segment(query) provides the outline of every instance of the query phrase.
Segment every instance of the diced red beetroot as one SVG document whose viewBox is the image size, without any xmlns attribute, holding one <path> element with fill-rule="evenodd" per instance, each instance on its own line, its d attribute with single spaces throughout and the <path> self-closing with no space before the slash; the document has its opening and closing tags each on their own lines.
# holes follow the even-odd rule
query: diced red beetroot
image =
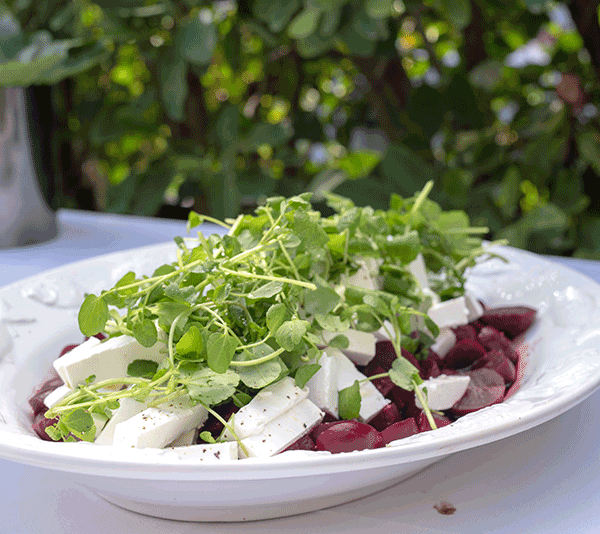
<svg viewBox="0 0 600 534">
<path fill-rule="evenodd" d="M 420 411 L 418 418 L 418 422 L 419 432 L 423 432 L 432 430 L 431 426 L 424 411 Z M 437 428 L 442 428 L 440 427 L 447 426 L 453 422 L 447 417 L 435 414 L 433 414 L 433 418 Z"/>
<path fill-rule="evenodd" d="M 72 345 L 68 345 L 63 348 L 59 356 L 60 357 L 61 357 L 69 352 L 78 346 L 80 345 L 78 344 L 70 344 Z"/>
<path fill-rule="evenodd" d="M 51 378 L 47 379 L 34 393 L 29 399 L 29 403 L 35 416 L 39 413 L 47 411 L 47 408 L 44 403 L 44 400 L 50 393 L 63 384 L 62 380 L 58 375 L 54 374 Z"/>
<path fill-rule="evenodd" d="M 365 370 L 365 375 L 370 372 L 369 367 L 381 367 L 386 371 L 390 369 L 392 363 L 396 358 L 396 354 L 391 341 L 384 340 L 376 342 L 375 356 L 367 366 Z"/>
<path fill-rule="evenodd" d="M 320 433 L 334 425 L 344 422 L 345 421 L 336 420 L 334 421 L 323 422 L 313 428 L 309 434 L 313 440 L 317 440 L 316 439 Z"/>
<path fill-rule="evenodd" d="M 476 411 L 483 408 L 499 402 L 503 399 L 505 391 L 505 385 L 504 380 L 500 374 L 492 369 L 483 368 L 467 372 L 471 379 L 464 396 L 453 406 L 452 410 L 455 414 L 460 415 Z"/>
<path fill-rule="evenodd" d="M 441 359 L 439 357 L 435 352 L 430 351 L 426 359 L 420 362 L 421 367 L 424 380 L 425 379 L 432 378 L 436 378 L 442 374 L 440 368 Z"/>
<path fill-rule="evenodd" d="M 466 367 L 472 364 L 472 363 L 485 356 L 486 351 L 480 342 L 469 339 L 463 339 L 459 341 L 452 347 L 444 358 L 442 364 L 444 368 L 452 368 L 456 369 Z"/>
<path fill-rule="evenodd" d="M 51 419 L 47 419 L 42 412 L 35 414 L 32 425 L 33 429 L 42 440 L 49 441 L 53 441 L 50 437 L 45 431 L 46 428 L 53 425 L 58 422 L 58 418 Z"/>
<path fill-rule="evenodd" d="M 379 413 L 369 420 L 368 423 L 369 424 L 379 431 L 382 431 L 386 428 L 392 424 L 397 422 L 401 420 L 401 413 L 399 407 L 394 403 L 389 403 L 382 408 Z"/>
<path fill-rule="evenodd" d="M 513 382 L 516 377 L 516 370 L 515 366 L 509 358 L 505 354 L 503 351 L 492 349 L 486 353 L 486 355 L 473 364 L 473 369 L 486 368 L 493 369 L 508 382 Z"/>
<path fill-rule="evenodd" d="M 316 445 L 318 450 L 324 450 L 334 453 L 349 452 L 359 450 L 382 448 L 386 444 L 379 431 L 367 424 L 355 421 L 343 421 L 336 423 L 319 433 L 316 439 Z"/>
<path fill-rule="evenodd" d="M 307 434 L 298 439 L 285 449 L 285 451 L 294 450 L 304 450 L 315 451 L 317 450 L 316 445 L 312 438 Z"/>
<path fill-rule="evenodd" d="M 392 380 L 388 377 L 383 377 L 372 380 L 373 384 L 383 396 L 387 396 L 392 390 L 395 386 Z"/>
<path fill-rule="evenodd" d="M 407 417 L 416 417 L 420 410 L 416 407 L 415 400 L 415 396 L 413 391 L 408 391 L 396 386 L 390 393 L 389 397 Z"/>
<path fill-rule="evenodd" d="M 519 388 L 524 376 L 525 372 L 525 368 L 527 361 L 526 357 L 528 353 L 529 349 L 527 345 L 522 345 L 516 348 L 517 360 L 515 365 L 516 369 L 516 376 L 513 383 L 508 390 L 505 395 L 503 400 L 507 399 L 515 393 Z"/>
<path fill-rule="evenodd" d="M 481 316 L 480 320 L 484 323 L 504 332 L 512 339 L 524 332 L 532 325 L 536 315 L 536 310 L 525 306 L 508 306 L 489 309 Z"/>
<path fill-rule="evenodd" d="M 415 434 L 419 433 L 419 429 L 414 418 L 413 417 L 392 424 L 380 432 L 386 444 L 390 443 L 393 441 L 405 438 Z"/>
<path fill-rule="evenodd" d="M 511 361 L 516 362 L 517 360 L 517 355 L 510 340 L 501 332 L 495 328 L 490 326 L 484 326 L 480 331 L 478 335 L 478 340 L 484 347 L 486 351 L 493 350 L 501 350 Z"/>
<path fill-rule="evenodd" d="M 219 420 L 210 414 L 206 421 L 200 429 L 200 432 L 208 431 L 215 439 L 222 433 L 224 426 Z M 213 408 L 222 418 L 228 421 L 234 413 L 236 413 L 239 409 L 233 402 L 229 402 Z M 206 443 L 200 438 L 198 438 L 198 444 Z"/>
<path fill-rule="evenodd" d="M 475 340 L 477 339 L 477 333 L 474 326 L 470 325 L 461 325 L 452 329 L 456 337 L 457 341 L 464 339 L 468 339 Z"/>
</svg>

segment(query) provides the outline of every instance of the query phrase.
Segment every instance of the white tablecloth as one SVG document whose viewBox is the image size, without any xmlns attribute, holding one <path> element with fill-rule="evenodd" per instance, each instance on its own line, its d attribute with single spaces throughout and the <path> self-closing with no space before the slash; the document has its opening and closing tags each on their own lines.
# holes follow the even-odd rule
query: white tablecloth
<svg viewBox="0 0 600 534">
<path fill-rule="evenodd" d="M 295 517 L 241 524 L 208 524 L 175 522 L 137 515 L 107 503 L 92 492 L 76 485 L 56 473 L 0 460 L 0 534 L 105 534 L 109 533 L 138 534 L 234 534 L 299 533 L 424 534 L 538 533 L 579 534 L 600 533 L 600 459 L 597 435 L 600 424 L 599 392 L 562 416 L 519 435 L 454 455 L 434 465 L 407 481 L 370 497 L 329 509 Z M 100 254 L 169 240 L 186 232 L 184 222 L 99 214 L 64 210 L 59 212 L 60 234 L 55 241 L 28 247 L 0 250 L 0 286 L 49 268 Z M 556 258 L 562 263 L 600 281 L 600 262 Z M 451 515 L 443 515 L 435 509 L 445 502 L 457 510 Z"/>
</svg>

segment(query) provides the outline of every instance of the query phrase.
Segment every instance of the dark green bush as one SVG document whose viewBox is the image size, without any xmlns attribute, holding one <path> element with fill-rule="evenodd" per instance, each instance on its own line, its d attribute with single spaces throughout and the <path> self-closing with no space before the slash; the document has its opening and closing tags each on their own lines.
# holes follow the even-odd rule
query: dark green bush
<svg viewBox="0 0 600 534">
<path fill-rule="evenodd" d="M 56 1 L 10 0 L 0 4 L 0 29 L 10 23 L 19 31 L 0 31 L 0 85 L 51 84 L 55 118 L 52 130 L 57 187 L 53 204 L 149 215 L 167 212 L 167 205 L 190 207 L 217 217 L 232 216 L 271 195 L 313 191 L 316 202 L 327 190 L 349 196 L 359 204 L 386 205 L 391 191 L 408 196 L 432 178 L 437 181 L 433 198 L 447 208 L 466 209 L 475 225 L 490 227 L 490 237 L 509 239 L 512 245 L 545 253 L 600 258 L 600 214 L 594 193 L 600 172 L 600 126 L 596 102 L 599 94 L 600 54 L 599 1 L 575 0 L 566 3 L 532 0 L 507 3 L 500 0 L 310 0 L 198 1 L 140 0 Z M 91 192 L 91 200 L 75 196 L 83 187 Z"/>
</svg>

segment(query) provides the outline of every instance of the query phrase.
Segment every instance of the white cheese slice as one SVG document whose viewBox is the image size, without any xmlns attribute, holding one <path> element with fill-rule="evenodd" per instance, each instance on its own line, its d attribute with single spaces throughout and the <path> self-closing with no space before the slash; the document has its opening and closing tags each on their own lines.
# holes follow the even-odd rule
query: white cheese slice
<svg viewBox="0 0 600 534">
<path fill-rule="evenodd" d="M 468 311 L 468 318 L 469 322 L 473 322 L 477 320 L 484 314 L 484 310 L 482 306 L 477 299 L 473 297 L 468 294 L 465 294 L 465 301 Z"/>
<path fill-rule="evenodd" d="M 449 409 L 460 400 L 465 393 L 470 381 L 470 376 L 449 375 L 440 375 L 439 377 L 428 379 L 418 386 L 422 390 L 427 389 L 426 401 L 431 410 L 440 411 Z M 418 408 L 423 408 L 417 396 L 415 396 L 415 403 Z"/>
<path fill-rule="evenodd" d="M 198 428 L 194 428 L 189 431 L 182 434 L 178 437 L 171 443 L 167 446 L 174 448 L 178 447 L 182 447 L 186 448 L 193 445 L 196 441 L 198 436 Z"/>
<path fill-rule="evenodd" d="M 188 397 L 182 397 L 156 407 L 148 408 L 127 420 L 117 424 L 114 433 L 113 445 L 121 447 L 134 448 L 163 448 L 183 433 L 200 426 L 207 420 L 208 413 L 205 407 L 201 405 L 192 406 Z"/>
<path fill-rule="evenodd" d="M 55 369 L 66 385 L 73 388 L 82 383 L 91 375 L 96 375 L 96 382 L 126 376 L 128 365 L 138 359 L 150 360 L 160 362 L 165 359 L 166 355 L 160 351 L 164 346 L 160 343 L 156 343 L 153 347 L 147 348 L 142 346 L 132 336 L 121 336 L 108 339 L 100 343 L 89 344 L 90 339 L 55 361 L 53 363 Z"/>
<path fill-rule="evenodd" d="M 361 397 L 361 406 L 359 414 L 359 420 L 366 422 L 375 416 L 386 405 L 391 402 L 384 397 L 370 381 L 360 383 L 359 389 Z M 338 367 L 338 376 L 337 385 L 338 391 L 350 386 L 358 379 L 359 382 L 367 377 L 358 371 L 352 361 L 337 349 L 327 349 L 327 353 L 336 359 Z"/>
<path fill-rule="evenodd" d="M 240 457 L 269 457 L 282 451 L 307 433 L 322 420 L 324 413 L 307 398 L 300 402 L 264 426 L 261 432 L 247 437 L 241 440 L 247 452 L 247 456 L 240 446 Z"/>
<path fill-rule="evenodd" d="M 456 336 L 453 331 L 449 328 L 441 328 L 439 335 L 431 346 L 431 350 L 436 353 L 439 357 L 443 359 L 447 354 L 451 348 L 455 345 L 456 341 Z"/>
<path fill-rule="evenodd" d="M 420 252 L 416 258 L 408 266 L 408 270 L 414 277 L 417 281 L 422 290 L 429 289 L 429 285 L 427 276 L 427 272 L 423 256 Z"/>
<path fill-rule="evenodd" d="M 101 433 L 107 422 L 107 419 L 95 413 L 91 414 L 96 429 L 95 434 L 95 438 L 93 439 L 97 439 L 98 435 Z"/>
<path fill-rule="evenodd" d="M 296 386 L 294 380 L 290 377 L 286 377 L 281 380 L 262 389 L 248 404 L 244 406 L 235 414 L 233 428 L 238 438 L 242 439 L 248 436 L 261 433 L 267 424 L 307 398 L 309 392 L 308 388 L 301 389 Z"/>
<path fill-rule="evenodd" d="M 342 333 L 348 338 L 349 344 L 342 352 L 348 356 L 355 364 L 365 366 L 374 358 L 376 351 L 376 345 L 377 337 L 372 333 L 351 329 Z M 327 343 L 340 333 L 323 332 L 323 337 Z"/>
<path fill-rule="evenodd" d="M 102 431 L 96 438 L 95 443 L 101 445 L 112 445 L 113 443 L 115 429 L 117 424 L 121 423 L 140 413 L 147 408 L 146 403 L 139 402 L 132 398 L 123 398 L 119 400 L 119 408 L 116 409 L 110 419 L 104 427 Z"/>
<path fill-rule="evenodd" d="M 321 409 L 333 415 L 338 415 L 337 362 L 337 360 L 324 352 L 319 360 L 321 367 L 310 379 L 307 383 L 309 391 L 308 398 Z"/>
<path fill-rule="evenodd" d="M 469 311 L 466 304 L 465 297 L 458 297 L 433 306 L 427 312 L 430 318 L 437 324 L 439 328 L 452 327 L 467 324 L 469 323 Z"/>
<path fill-rule="evenodd" d="M 183 460 L 200 460 L 208 462 L 214 462 L 228 460 L 238 460 L 238 445 L 236 441 L 230 442 L 209 444 L 201 444 L 186 446 L 179 446 L 172 449 Z"/>
<path fill-rule="evenodd" d="M 57 388 L 45 397 L 44 403 L 47 408 L 51 408 L 63 399 L 68 395 L 74 391 L 66 385 L 62 385 Z"/>
</svg>

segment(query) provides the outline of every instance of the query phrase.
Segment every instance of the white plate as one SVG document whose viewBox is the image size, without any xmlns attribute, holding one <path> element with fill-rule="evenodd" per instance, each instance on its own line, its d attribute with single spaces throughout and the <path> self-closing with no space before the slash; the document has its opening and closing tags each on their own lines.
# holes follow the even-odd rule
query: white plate
<svg viewBox="0 0 600 534">
<path fill-rule="evenodd" d="M 166 244 L 107 255 L 58 268 L 0 289 L 0 456 L 10 460 L 60 471 L 118 505 L 145 514 L 173 519 L 203 521 L 235 521 L 279 517 L 320 509 L 367 495 L 396 483 L 452 453 L 516 434 L 561 414 L 587 397 L 600 385 L 600 309 L 600 286 L 585 276 L 529 253 L 508 248 L 498 250 L 512 262 L 507 265 L 495 260 L 478 266 L 469 277 L 469 289 L 489 305 L 524 304 L 538 309 L 538 318 L 524 339 L 530 350 L 520 391 L 505 402 L 468 415 L 449 426 L 400 441 L 395 447 L 328 456 L 309 456 L 289 452 L 274 458 L 224 462 L 216 464 L 177 460 L 159 450 L 120 451 L 85 443 L 48 443 L 37 438 L 30 427 L 30 414 L 27 400 L 35 386 L 41 382 L 63 346 L 83 339 L 76 326 L 77 309 L 85 291 L 96 292 L 111 285 L 129 270 L 149 275 L 156 266 L 175 258 L 174 244 Z"/>
</svg>

